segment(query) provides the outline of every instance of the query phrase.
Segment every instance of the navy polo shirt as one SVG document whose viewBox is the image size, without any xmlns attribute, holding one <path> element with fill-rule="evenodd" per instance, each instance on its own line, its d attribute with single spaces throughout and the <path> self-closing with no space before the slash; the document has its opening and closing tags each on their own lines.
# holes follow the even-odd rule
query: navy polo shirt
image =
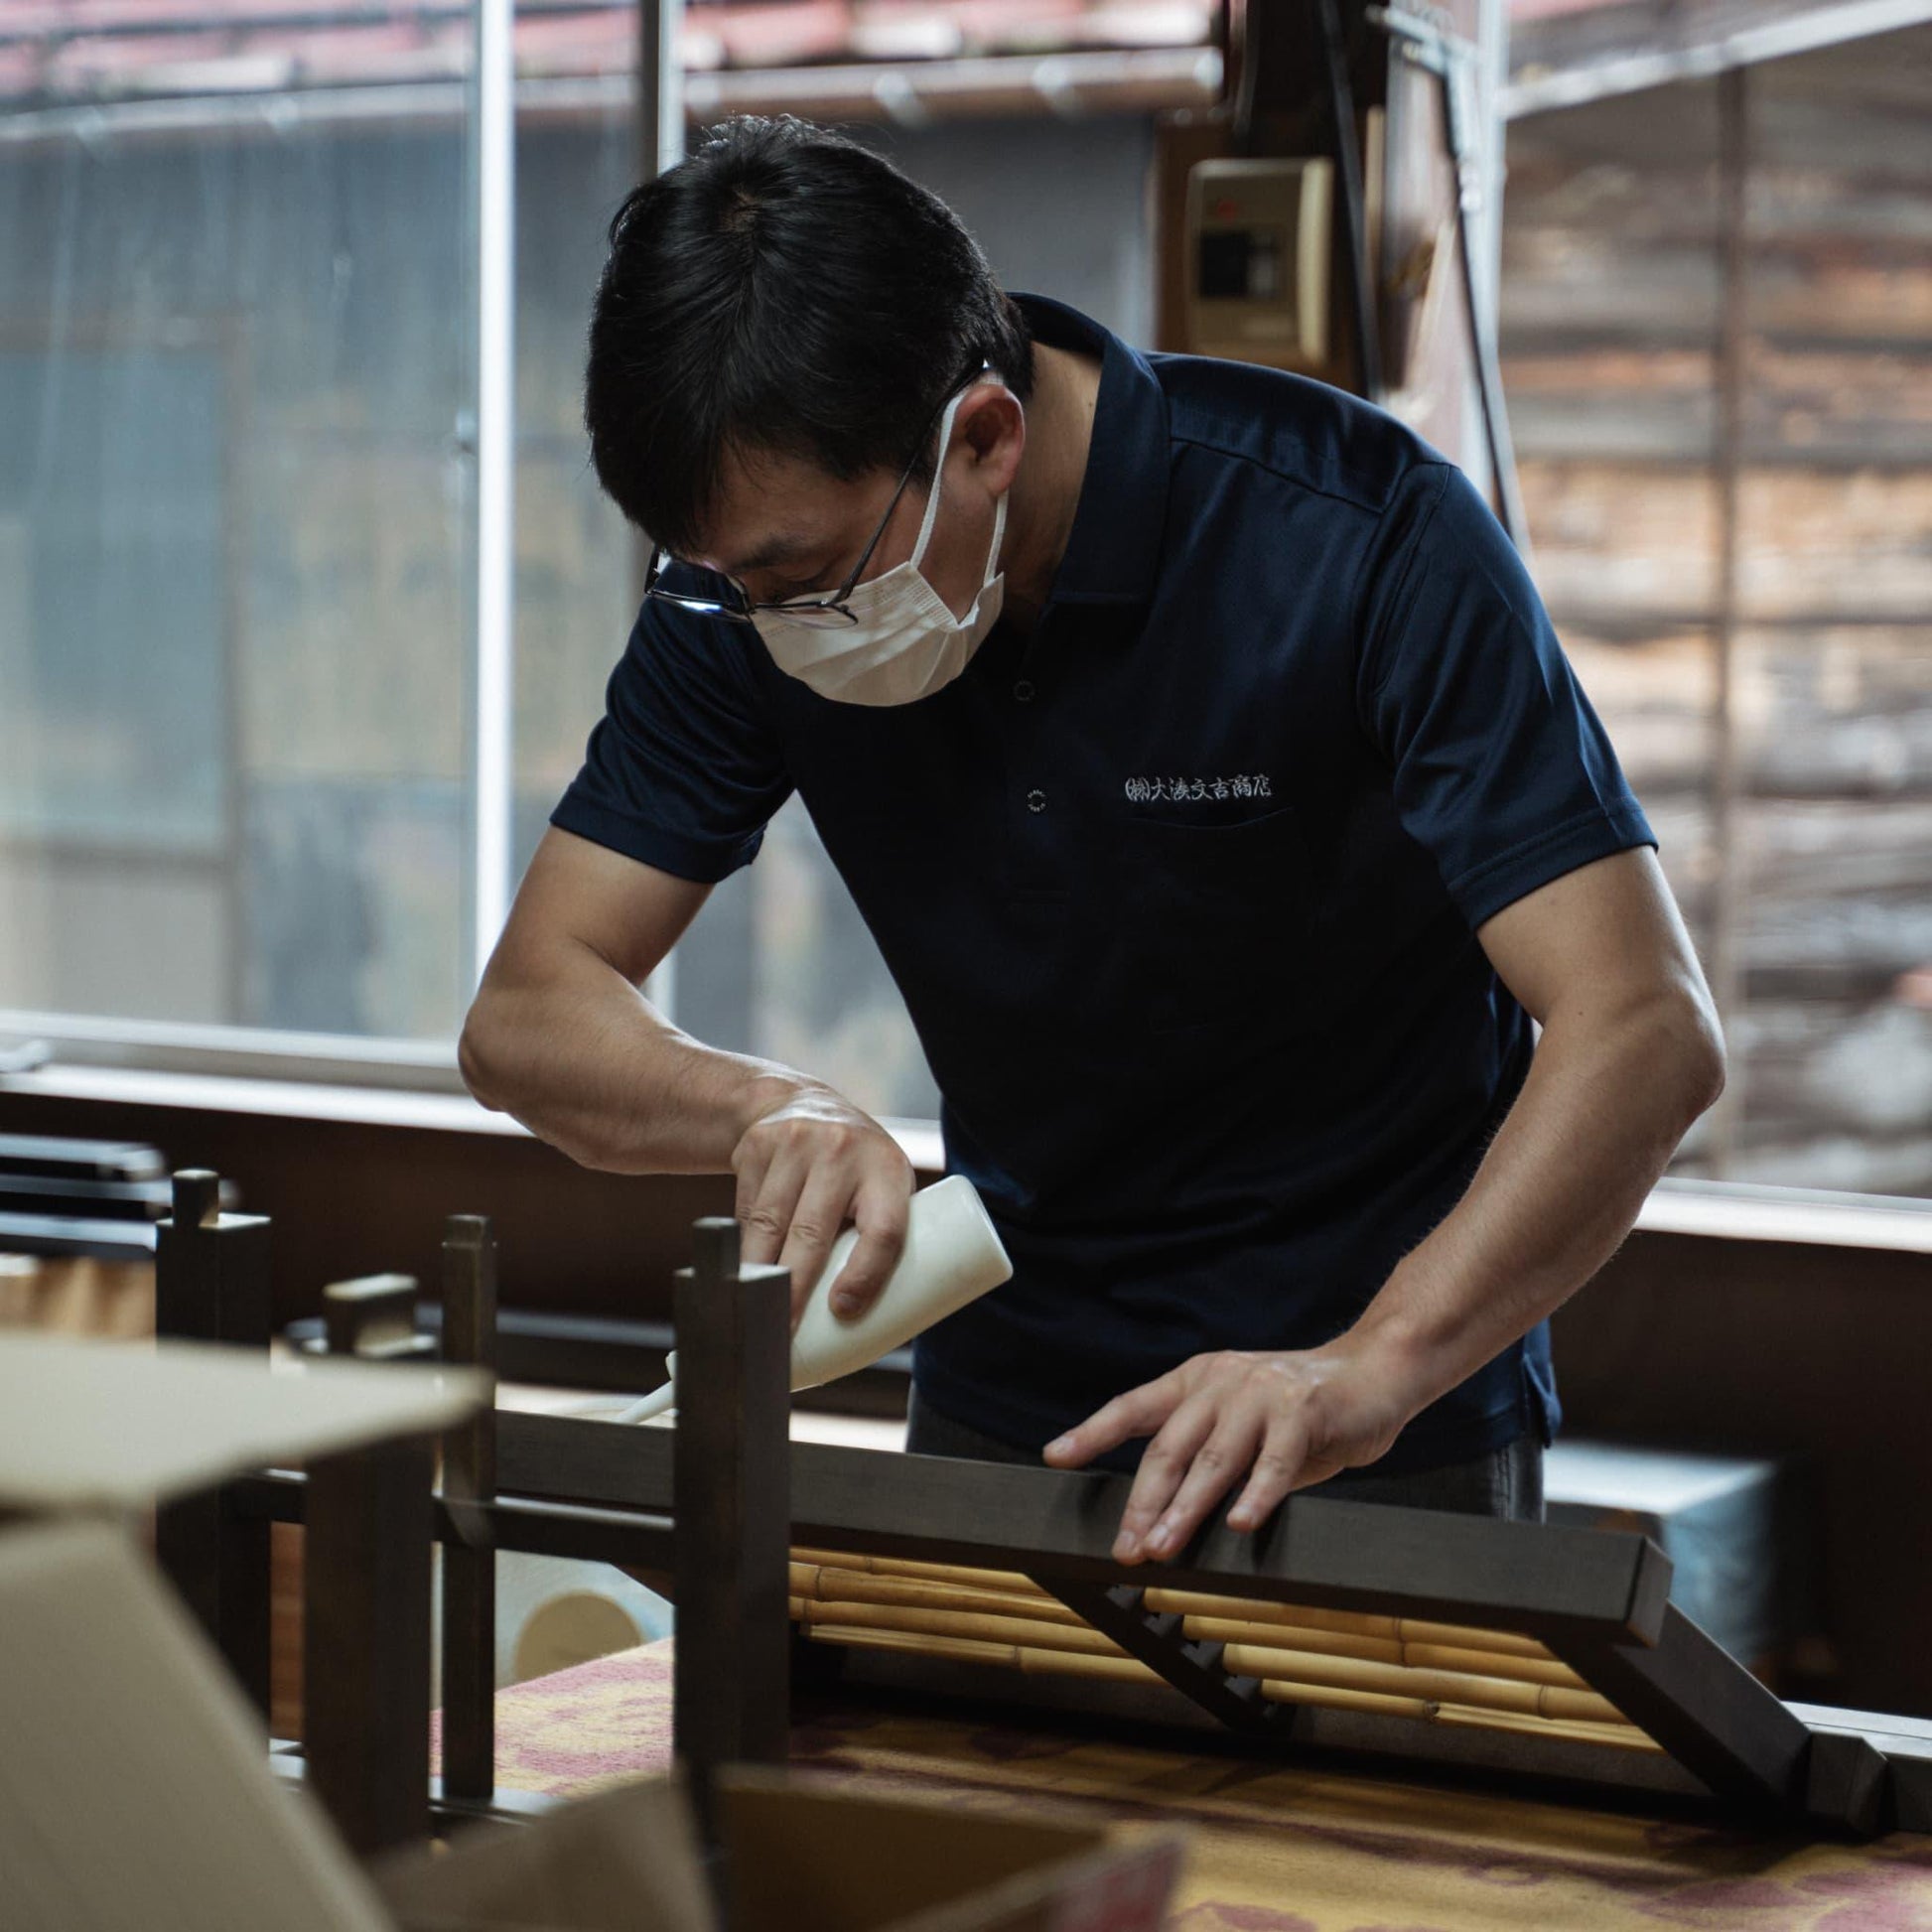
<svg viewBox="0 0 1932 1932">
<path fill-rule="evenodd" d="M 797 790 L 895 976 L 940 1087 L 948 1168 L 974 1180 L 1012 1253 L 1015 1279 L 920 1338 L 915 1381 L 933 1409 L 1014 1445 L 1040 1446 L 1111 1398 L 1205 1350 L 1310 1348 L 1347 1328 L 1408 1250 L 1453 1207 L 1528 1071 L 1533 1031 L 1474 938 L 1484 919 L 1564 873 L 1653 838 L 1512 546 L 1464 475 L 1389 415 L 1317 382 L 1234 362 L 1138 352 L 1063 305 L 1024 298 L 1036 338 L 1102 358 L 1091 450 L 1069 543 L 1034 635 L 1000 622 L 953 685 L 906 707 L 867 708 L 825 700 L 775 668 L 754 630 L 645 603 L 557 826 L 670 873 L 710 883 L 753 860 L 767 819 Z M 1457 1461 L 1558 1424 L 1547 1328 L 1540 1326 L 1412 1421 L 1378 1471 Z"/>
</svg>

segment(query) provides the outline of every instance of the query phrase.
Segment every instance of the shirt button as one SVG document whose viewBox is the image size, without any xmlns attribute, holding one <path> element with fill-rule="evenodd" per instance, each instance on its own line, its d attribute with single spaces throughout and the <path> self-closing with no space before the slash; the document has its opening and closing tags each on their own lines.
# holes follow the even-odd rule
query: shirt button
<svg viewBox="0 0 1932 1932">
<path fill-rule="evenodd" d="M 1012 694 L 1016 701 L 1024 704 L 1032 702 L 1035 694 L 1035 686 L 1030 680 L 1022 679 L 1015 683 Z"/>
<path fill-rule="evenodd" d="M 1028 809 L 1035 813 L 1043 812 L 1046 806 L 1046 798 L 1043 790 L 1035 788 L 1029 791 L 1026 798 Z"/>
</svg>

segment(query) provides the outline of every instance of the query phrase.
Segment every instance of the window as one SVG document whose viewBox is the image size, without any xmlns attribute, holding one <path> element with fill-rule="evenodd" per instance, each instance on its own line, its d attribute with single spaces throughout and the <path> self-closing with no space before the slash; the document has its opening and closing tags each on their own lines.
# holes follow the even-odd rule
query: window
<svg viewBox="0 0 1932 1932">
<path fill-rule="evenodd" d="M 491 546 L 479 546 L 488 371 L 479 365 L 489 241 L 483 79 L 509 67 L 478 63 L 480 6 L 322 6 L 285 16 L 218 0 L 52 26 L 47 8 L 0 0 L 0 1035 L 30 1018 L 57 1035 L 115 1035 L 136 1058 L 175 1047 L 168 1026 L 336 1035 L 347 1064 L 416 1066 L 446 1056 L 477 969 L 478 905 L 520 869 L 577 762 L 636 605 L 634 543 L 590 474 L 579 417 L 584 328 L 609 216 L 637 174 L 636 13 L 600 6 L 528 8 L 515 24 L 513 654 L 509 775 L 495 780 L 475 719 L 490 672 Z M 1062 294 L 1144 341 L 1153 286 L 1140 215 L 1154 108 L 1214 94 L 1213 9 L 1146 3 L 1067 17 L 1067 46 L 1042 50 L 1028 23 L 937 5 L 905 46 L 859 46 L 844 16 L 721 5 L 688 8 L 680 44 L 695 113 L 800 106 L 788 63 L 817 62 L 833 119 L 903 98 L 905 130 L 877 137 L 959 207 L 1010 281 Z M 776 823 L 758 866 L 717 891 L 660 989 L 699 1035 L 805 1064 L 882 1113 L 929 1114 L 938 1102 L 891 980 L 796 804 Z M 927 127 L 916 102 L 956 54 L 985 57 L 979 117 Z M 479 826 L 499 808 L 510 824 L 502 881 L 478 872 Z M 885 94 L 868 60 L 907 60 Z M 1050 175 L 1064 199 L 1048 220 L 1035 191 Z"/>
<path fill-rule="evenodd" d="M 475 251 L 467 238 L 468 22 L 458 14 L 417 36 L 441 80 L 421 112 L 381 114 L 363 91 L 300 85 L 316 49 L 296 25 L 211 35 L 229 9 L 188 4 L 169 22 L 32 39 L 48 10 L 22 9 L 29 59 L 1 69 L 0 285 L 0 1007 L 89 1017 L 412 1037 L 449 1036 L 464 1002 L 473 461 L 467 447 Z"/>
</svg>

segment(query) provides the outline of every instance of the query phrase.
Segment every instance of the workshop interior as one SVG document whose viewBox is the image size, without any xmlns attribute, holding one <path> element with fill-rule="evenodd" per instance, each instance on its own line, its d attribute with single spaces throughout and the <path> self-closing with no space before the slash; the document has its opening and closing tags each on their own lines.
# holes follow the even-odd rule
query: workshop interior
<svg viewBox="0 0 1932 1932">
<path fill-rule="evenodd" d="M 1932 1926 L 1932 0 L 0 0 L 0 1926 L 11 1932 L 1370 1932 L 1686 1926 L 1886 1932 Z M 957 274 L 1029 341 L 1025 379 L 995 343 L 899 395 L 897 337 L 829 403 L 801 388 L 829 330 L 917 331 Z M 756 340 L 682 320 L 751 260 L 797 278 Z M 826 567 L 802 590 L 733 557 L 777 501 Z M 641 524 L 621 483 L 689 511 L 690 542 Z M 1372 1450 L 1330 1419 L 1386 1401 Z M 872 454 L 834 462 L 827 412 Z"/>
</svg>

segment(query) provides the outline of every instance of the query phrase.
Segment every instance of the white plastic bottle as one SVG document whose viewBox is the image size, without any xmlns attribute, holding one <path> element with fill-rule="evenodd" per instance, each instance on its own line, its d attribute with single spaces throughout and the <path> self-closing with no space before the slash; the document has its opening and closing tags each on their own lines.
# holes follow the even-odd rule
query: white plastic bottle
<svg viewBox="0 0 1932 1932">
<path fill-rule="evenodd" d="M 818 1386 L 865 1367 L 1012 1277 L 1012 1265 L 974 1186 L 963 1175 L 946 1177 L 911 1196 L 904 1251 L 880 1294 L 863 1315 L 848 1321 L 831 1311 L 829 1292 L 857 1244 L 857 1230 L 848 1230 L 838 1238 L 807 1302 L 792 1342 L 790 1385 L 793 1391 Z M 673 1407 L 676 1383 L 672 1380 L 613 1418 L 622 1423 L 643 1422 Z M 667 1370 L 675 1377 L 675 1353 L 667 1357 Z"/>
</svg>

